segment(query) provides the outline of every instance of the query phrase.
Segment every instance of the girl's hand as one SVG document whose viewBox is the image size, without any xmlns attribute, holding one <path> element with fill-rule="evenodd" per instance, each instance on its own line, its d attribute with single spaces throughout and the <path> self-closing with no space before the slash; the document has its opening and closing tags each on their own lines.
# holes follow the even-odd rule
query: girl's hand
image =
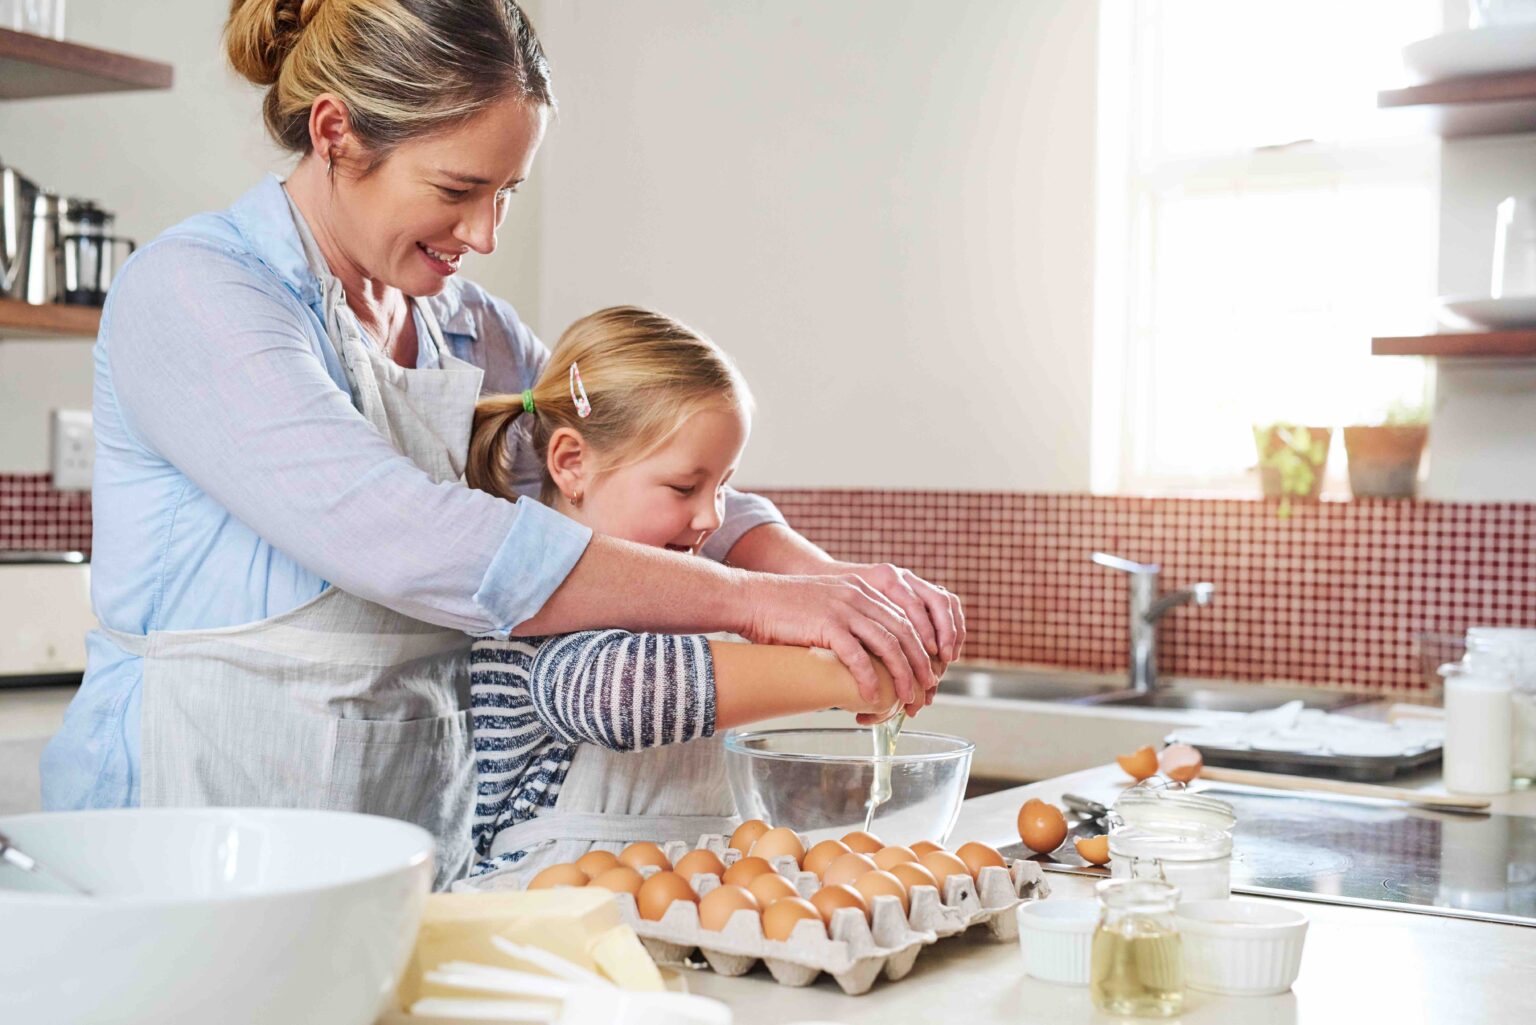
<svg viewBox="0 0 1536 1025">
<path fill-rule="evenodd" d="M 881 687 L 878 667 L 887 671 L 896 698 L 909 708 L 923 708 L 938 682 L 918 632 L 901 607 L 856 575 L 790 576 L 746 575 L 743 594 L 746 604 L 739 633 L 755 643 L 795 645 L 831 649 L 855 679 L 861 698 L 872 706 L 879 700 Z"/>
<path fill-rule="evenodd" d="M 877 701 L 874 707 L 861 710 L 854 709 L 858 712 L 856 719 L 859 725 L 874 725 L 885 721 L 895 715 L 898 710 L 904 711 L 909 719 L 917 715 L 921 708 L 932 701 L 932 692 L 928 692 L 926 703 L 920 704 L 895 704 L 888 707 Z M 935 659 L 929 661 L 935 676 L 941 679 L 947 668 L 947 663 Z M 885 700 L 883 694 L 881 700 Z"/>
</svg>

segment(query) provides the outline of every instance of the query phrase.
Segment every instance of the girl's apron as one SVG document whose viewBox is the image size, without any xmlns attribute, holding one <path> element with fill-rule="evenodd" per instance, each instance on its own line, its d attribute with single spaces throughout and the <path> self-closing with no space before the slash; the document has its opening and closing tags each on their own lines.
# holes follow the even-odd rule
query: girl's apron
<svg viewBox="0 0 1536 1025">
<path fill-rule="evenodd" d="M 436 887 L 441 888 L 464 873 L 472 852 L 473 757 L 468 707 L 468 650 L 472 640 L 462 632 L 417 620 L 333 586 L 293 610 L 252 623 L 225 628 L 128 634 L 104 630 L 121 648 L 142 658 L 141 803 L 146 806 L 259 806 L 346 810 L 402 818 L 428 829 L 437 839 Z M 340 355 L 355 402 L 366 419 L 398 450 L 438 482 L 461 481 L 483 371 L 450 355 L 428 305 L 415 303 L 439 360 L 439 369 L 403 369 L 367 341 L 296 206 L 292 211 L 311 269 L 323 286 L 326 333 Z"/>
<path fill-rule="evenodd" d="M 683 840 L 692 845 L 702 833 L 731 833 L 738 822 L 726 777 L 722 739 L 718 736 L 634 752 L 616 752 L 591 744 L 578 745 L 554 808 L 542 809 L 536 817 L 503 830 L 494 838 L 489 857 L 523 849 L 528 855 L 509 865 L 461 882 L 458 889 L 522 888 L 540 870 L 554 864 L 572 862 L 594 848 L 618 852 L 629 842 Z"/>
</svg>

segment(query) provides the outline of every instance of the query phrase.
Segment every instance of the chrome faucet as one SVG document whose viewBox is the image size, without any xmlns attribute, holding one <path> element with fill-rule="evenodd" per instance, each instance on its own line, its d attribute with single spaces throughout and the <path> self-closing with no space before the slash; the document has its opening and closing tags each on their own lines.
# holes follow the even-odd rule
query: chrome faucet
<svg viewBox="0 0 1536 1025">
<path fill-rule="evenodd" d="M 1168 613 L 1185 604 L 1208 605 L 1213 600 L 1215 589 L 1211 583 L 1198 583 L 1188 588 L 1171 591 L 1158 596 L 1158 582 L 1161 565 L 1140 563 L 1102 552 L 1094 552 L 1092 558 L 1093 563 L 1130 574 L 1129 599 L 1129 686 L 1134 692 L 1147 693 L 1158 687 L 1157 666 L 1157 625 Z"/>
</svg>

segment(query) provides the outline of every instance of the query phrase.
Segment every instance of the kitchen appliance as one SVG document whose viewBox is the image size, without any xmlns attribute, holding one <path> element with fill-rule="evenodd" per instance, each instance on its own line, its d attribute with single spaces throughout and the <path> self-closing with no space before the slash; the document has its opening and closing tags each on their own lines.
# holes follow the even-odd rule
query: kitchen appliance
<svg viewBox="0 0 1536 1025">
<path fill-rule="evenodd" d="M 25 301 L 31 260 L 35 204 L 41 191 L 37 185 L 14 168 L 0 162 L 0 295 Z"/>
<path fill-rule="evenodd" d="M 100 306 L 104 304 L 108 288 L 117 268 L 134 250 L 136 244 L 132 240 L 111 234 L 115 217 L 89 200 L 59 199 L 57 209 L 57 301 L 74 305 Z M 117 247 L 126 247 L 121 260 L 117 259 Z"/>
<path fill-rule="evenodd" d="M 88 559 L 79 552 L 0 551 L 0 647 L 0 687 L 48 684 L 79 684 L 86 665 L 85 634 L 98 626 L 90 606 L 90 571 Z"/>
</svg>

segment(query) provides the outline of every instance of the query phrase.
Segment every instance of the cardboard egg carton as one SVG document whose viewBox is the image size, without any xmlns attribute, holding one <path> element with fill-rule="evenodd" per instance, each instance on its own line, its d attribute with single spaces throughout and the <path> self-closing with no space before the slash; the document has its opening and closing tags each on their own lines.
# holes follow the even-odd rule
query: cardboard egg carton
<svg viewBox="0 0 1536 1025">
<path fill-rule="evenodd" d="M 865 994 L 882 975 L 895 982 L 909 973 L 923 947 L 983 923 L 996 939 L 1016 939 L 1017 923 L 1013 910 L 1021 902 L 1044 897 L 1050 892 L 1038 863 L 1017 860 L 1006 867 L 984 867 L 977 880 L 959 874 L 946 879 L 943 891 L 922 885 L 911 890 L 909 911 L 904 914 L 898 897 L 881 895 L 873 899 L 869 921 L 854 907 L 835 911 L 828 928 L 818 921 L 801 921 L 785 941 L 765 938 L 759 914 L 739 910 L 720 931 L 705 930 L 699 921 L 697 904 L 676 900 L 659 921 L 641 919 L 632 894 L 614 894 L 624 921 L 633 928 L 654 959 L 663 964 L 683 964 L 696 949 L 714 971 L 729 976 L 746 974 L 761 960 L 778 983 L 807 987 L 825 971 L 850 995 Z M 671 864 L 694 848 L 711 850 L 728 868 L 744 855 L 729 847 L 726 835 L 703 835 L 694 846 L 678 840 L 660 845 Z M 807 900 L 822 885 L 814 873 L 801 870 L 792 857 L 771 858 L 773 869 L 790 881 Z M 700 899 L 722 883 L 712 873 L 693 874 L 689 882 Z M 647 879 L 661 869 L 647 865 L 640 873 Z"/>
</svg>

